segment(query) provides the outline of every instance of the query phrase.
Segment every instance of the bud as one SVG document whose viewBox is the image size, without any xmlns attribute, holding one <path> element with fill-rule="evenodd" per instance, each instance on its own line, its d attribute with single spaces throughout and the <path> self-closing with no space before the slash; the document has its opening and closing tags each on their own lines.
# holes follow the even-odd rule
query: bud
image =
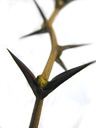
<svg viewBox="0 0 96 128">
<path fill-rule="evenodd" d="M 40 75 L 38 76 L 37 77 L 37 81 L 38 85 L 42 88 L 46 87 L 48 82 L 46 78 L 44 76 Z"/>
<path fill-rule="evenodd" d="M 74 1 L 72 0 L 55 0 L 55 8 L 59 8 L 60 9 L 64 6 L 70 2 Z"/>
</svg>

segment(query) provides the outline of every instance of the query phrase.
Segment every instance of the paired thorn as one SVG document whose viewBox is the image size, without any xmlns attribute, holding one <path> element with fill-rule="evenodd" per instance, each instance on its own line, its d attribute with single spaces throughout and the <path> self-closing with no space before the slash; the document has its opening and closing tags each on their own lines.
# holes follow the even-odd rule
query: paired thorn
<svg viewBox="0 0 96 128">
<path fill-rule="evenodd" d="M 63 51 L 68 49 L 75 48 L 76 48 L 89 45 L 90 44 L 80 44 L 78 45 L 74 44 L 76 45 L 72 45 L 58 46 L 57 48 L 57 52 L 58 54 L 55 61 L 65 70 L 67 70 L 66 66 L 65 65 L 61 59 L 60 60 L 60 56 L 61 56 Z"/>
<path fill-rule="evenodd" d="M 74 75 L 83 69 L 92 64 L 96 62 L 96 61 L 91 62 L 77 67 L 64 72 L 60 74 L 55 77 L 50 81 L 49 82 L 41 75 L 40 74 L 37 78 L 37 80 L 34 75 L 21 61 L 8 49 L 7 49 L 10 54 L 14 60 L 17 64 L 19 68 L 20 68 L 28 82 L 36 97 L 39 97 L 40 99 L 44 99 L 47 95 L 53 91 L 60 85 Z"/>
<path fill-rule="evenodd" d="M 40 30 L 37 30 L 38 31 L 33 32 L 23 36 L 20 39 L 25 38 L 25 37 L 28 37 L 36 34 L 42 34 L 42 33 L 45 33 L 48 32 L 48 29 L 47 29 L 45 24 L 49 22 L 47 20 L 43 12 L 42 11 L 37 2 L 36 2 L 36 0 L 34 0 L 35 3 L 44 21 L 44 24 L 43 24 L 44 26 L 42 26 L 42 28 Z M 68 3 L 71 2 L 71 0 L 55 0 L 56 3 L 56 8 L 57 6 L 61 6 L 61 5 L 63 6 L 65 3 Z M 72 1 L 73 1 L 73 0 Z"/>
<path fill-rule="evenodd" d="M 22 39 L 26 37 L 28 37 L 33 35 L 40 34 L 48 32 L 45 24 L 47 23 L 47 20 L 44 14 L 39 6 L 35 0 L 34 1 L 35 3 L 44 21 L 44 23 L 41 29 L 34 32 L 28 34 L 21 37 L 20 39 Z"/>
</svg>

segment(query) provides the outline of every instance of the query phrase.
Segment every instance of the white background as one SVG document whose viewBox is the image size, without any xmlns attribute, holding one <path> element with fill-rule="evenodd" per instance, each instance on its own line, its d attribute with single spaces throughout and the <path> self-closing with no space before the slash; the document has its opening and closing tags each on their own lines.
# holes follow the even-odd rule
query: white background
<svg viewBox="0 0 96 128">
<path fill-rule="evenodd" d="M 24 35 L 34 31 L 40 28 L 43 22 L 41 15 L 40 15 L 36 6 L 32 0 L 0 0 L 0 128 L 28 128 L 34 105 L 35 97 L 22 73 L 6 49 L 7 48 L 11 50 L 34 74 L 36 76 L 41 74 L 43 70 L 49 56 L 51 49 L 51 44 L 49 34 L 45 34 L 37 35 L 27 38 L 21 40 L 20 37 Z M 96 128 L 96 64 L 94 64 L 83 70 L 74 76 L 59 87 L 47 97 L 44 101 L 41 119 L 39 124 L 39 128 Z M 68 69 L 70 69 L 83 64 L 91 61 L 96 60 L 96 0 L 77 0 L 63 8 L 58 15 L 55 20 L 53 24 L 54 30 L 56 34 L 59 45 L 77 44 L 84 43 L 90 43 L 92 44 L 84 47 L 82 47 L 68 50 L 64 51 L 61 57 Z M 47 18 L 49 18 L 54 10 L 54 0 L 36 0 L 42 9 Z M 50 80 L 55 76 L 60 73 L 64 71 L 57 63 L 54 63 L 53 69 L 51 73 Z"/>
</svg>

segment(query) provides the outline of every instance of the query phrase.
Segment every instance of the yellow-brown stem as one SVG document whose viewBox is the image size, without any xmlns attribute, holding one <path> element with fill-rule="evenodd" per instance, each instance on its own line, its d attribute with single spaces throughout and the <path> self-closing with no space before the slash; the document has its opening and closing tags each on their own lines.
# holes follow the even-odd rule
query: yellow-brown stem
<svg viewBox="0 0 96 128">
<path fill-rule="evenodd" d="M 61 10 L 58 8 L 56 8 L 53 13 L 48 22 L 51 24 L 52 24 L 55 18 L 59 12 Z"/>
<path fill-rule="evenodd" d="M 50 74 L 55 60 L 57 56 L 57 42 L 55 34 L 53 29 L 50 25 L 49 27 L 49 31 L 51 39 L 52 44 L 52 48 L 51 53 L 48 60 L 46 65 L 43 71 L 42 75 L 48 80 Z"/>
<path fill-rule="evenodd" d="M 50 56 L 46 65 L 42 74 L 46 79 L 48 79 L 52 69 L 54 62 L 55 59 L 57 55 L 57 53 L 54 49 L 54 52 L 52 49 Z"/>
</svg>

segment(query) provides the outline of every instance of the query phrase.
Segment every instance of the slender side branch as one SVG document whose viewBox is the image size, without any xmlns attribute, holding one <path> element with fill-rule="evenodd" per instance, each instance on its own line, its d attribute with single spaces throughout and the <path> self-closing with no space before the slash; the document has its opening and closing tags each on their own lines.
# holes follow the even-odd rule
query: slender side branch
<svg viewBox="0 0 96 128">
<path fill-rule="evenodd" d="M 56 17 L 60 10 L 59 8 L 56 8 L 53 13 L 49 20 L 49 23 L 52 24 L 55 18 Z"/>
<path fill-rule="evenodd" d="M 57 42 L 55 34 L 53 28 L 50 26 L 48 27 L 51 39 L 52 44 L 52 48 L 51 53 L 48 60 L 46 65 L 43 71 L 42 75 L 48 80 L 50 74 L 55 60 L 57 56 Z"/>
<path fill-rule="evenodd" d="M 49 58 L 46 65 L 42 74 L 46 79 L 48 79 L 50 74 L 55 60 L 57 55 L 57 52 L 54 50 L 52 50 Z"/>
</svg>

